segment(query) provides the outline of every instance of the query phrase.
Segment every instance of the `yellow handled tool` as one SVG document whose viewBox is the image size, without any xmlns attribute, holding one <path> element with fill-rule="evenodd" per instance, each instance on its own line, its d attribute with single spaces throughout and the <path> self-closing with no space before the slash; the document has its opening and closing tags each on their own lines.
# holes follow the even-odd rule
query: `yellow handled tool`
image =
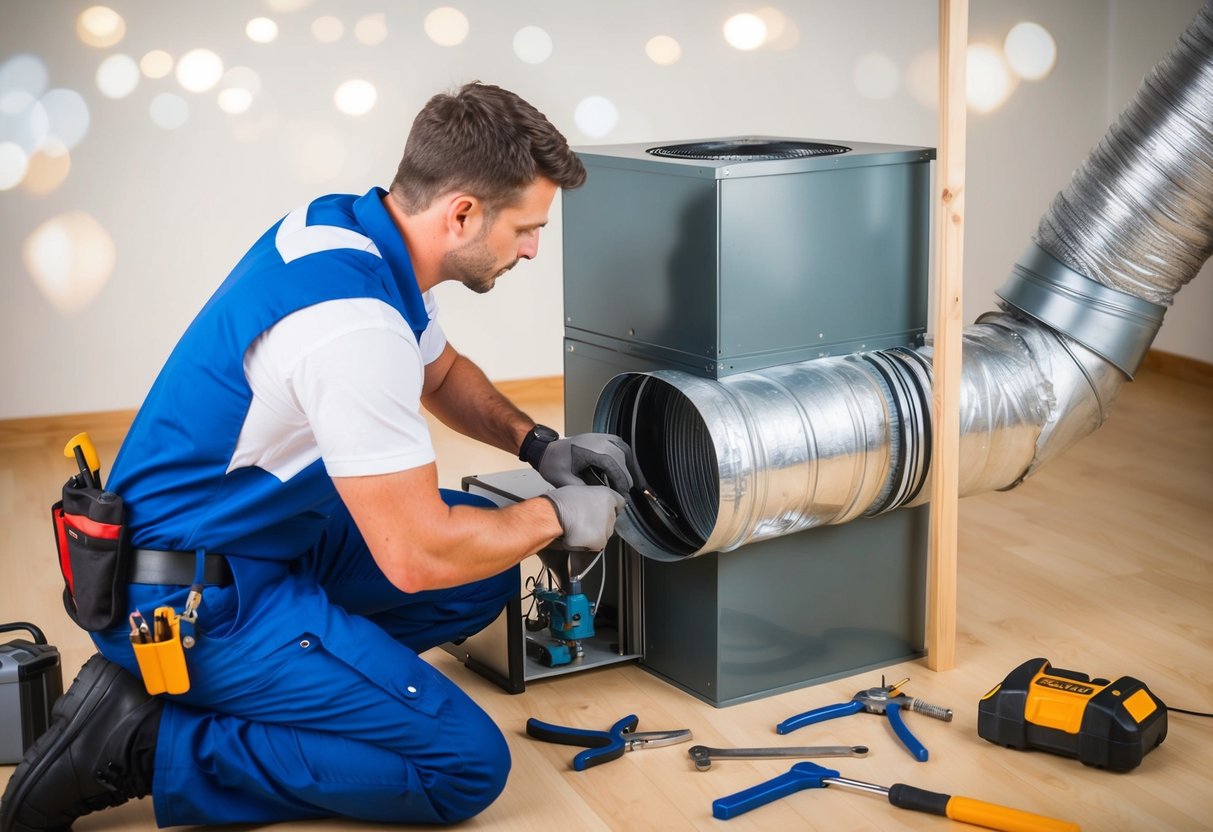
<svg viewBox="0 0 1213 832">
<path fill-rule="evenodd" d="M 895 807 L 940 815 L 957 821 L 1006 832 L 1079 832 L 1080 827 L 1074 823 L 967 798 L 932 792 L 903 784 L 888 787 L 842 777 L 838 771 L 809 762 L 799 762 L 791 770 L 773 779 L 713 802 L 713 817 L 720 819 L 730 819 L 775 800 L 805 789 L 837 786 L 883 796 Z"/>
<path fill-rule="evenodd" d="M 831 785 L 850 786 L 868 791 L 874 790 L 885 793 L 891 804 L 897 807 L 945 816 L 953 820 L 1005 832 L 1079 832 L 1080 828 L 1077 824 L 999 805 L 968 798 L 933 792 L 902 784 L 895 784 L 887 789 L 858 781 L 848 781 L 844 778 L 834 778 L 825 781 Z"/>
<path fill-rule="evenodd" d="M 87 432 L 81 432 L 69 439 L 64 449 L 64 456 L 70 459 L 75 459 L 86 485 L 96 488 L 101 488 L 100 461 L 96 450 Z"/>
</svg>

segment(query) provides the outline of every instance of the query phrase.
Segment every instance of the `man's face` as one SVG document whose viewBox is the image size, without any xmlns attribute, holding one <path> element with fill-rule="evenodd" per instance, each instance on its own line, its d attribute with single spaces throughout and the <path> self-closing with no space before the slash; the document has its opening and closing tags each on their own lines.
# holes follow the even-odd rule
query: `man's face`
<svg viewBox="0 0 1213 832">
<path fill-rule="evenodd" d="M 515 266 L 520 259 L 531 259 L 537 254 L 540 229 L 547 224 L 549 210 L 558 186 L 550 180 L 540 177 L 524 190 L 520 199 L 514 205 L 500 209 L 493 217 L 487 219 L 476 237 L 460 248 L 447 252 L 443 260 L 444 272 L 479 294 L 488 292 L 494 285 L 497 278 Z"/>
</svg>

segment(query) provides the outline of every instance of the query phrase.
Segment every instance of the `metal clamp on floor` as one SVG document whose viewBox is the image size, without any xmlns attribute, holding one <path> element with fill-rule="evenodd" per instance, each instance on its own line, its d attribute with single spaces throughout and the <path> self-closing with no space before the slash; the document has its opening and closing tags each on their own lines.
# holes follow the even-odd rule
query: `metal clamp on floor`
<svg viewBox="0 0 1213 832">
<path fill-rule="evenodd" d="M 1126 293 L 1106 287 L 1076 272 L 1034 243 L 1030 243 L 1006 281 L 995 293 L 1010 305 L 1085 346 L 1115 365 L 1131 379 L 1140 365 L 1161 325 L 1166 308 Z"/>
<path fill-rule="evenodd" d="M 196 552 L 154 550 L 137 548 L 131 551 L 131 569 L 129 583 L 138 584 L 191 586 L 194 582 L 196 567 Z M 220 554 L 207 554 L 205 558 L 204 585 L 226 586 L 232 583 L 233 579 L 230 567 L 225 556 Z"/>
</svg>

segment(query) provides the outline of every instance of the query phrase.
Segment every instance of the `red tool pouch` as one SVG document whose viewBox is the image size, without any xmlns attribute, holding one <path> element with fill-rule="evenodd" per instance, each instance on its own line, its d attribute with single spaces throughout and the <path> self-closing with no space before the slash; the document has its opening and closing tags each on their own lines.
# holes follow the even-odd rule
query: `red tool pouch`
<svg viewBox="0 0 1213 832">
<path fill-rule="evenodd" d="M 78 626 L 89 631 L 105 630 L 123 620 L 127 613 L 126 597 L 129 572 L 129 549 L 124 520 L 124 503 L 117 494 L 84 485 L 78 477 L 72 477 L 63 487 L 63 499 L 53 505 L 51 510 L 60 567 L 65 583 L 63 598 L 66 612 Z"/>
</svg>

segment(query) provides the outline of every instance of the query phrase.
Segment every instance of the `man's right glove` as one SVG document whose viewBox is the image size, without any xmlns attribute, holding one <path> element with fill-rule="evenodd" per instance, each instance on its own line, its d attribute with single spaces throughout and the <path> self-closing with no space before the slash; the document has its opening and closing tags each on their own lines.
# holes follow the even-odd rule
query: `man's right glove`
<svg viewBox="0 0 1213 832">
<path fill-rule="evenodd" d="M 550 548 L 561 548 L 571 551 L 600 551 L 605 547 L 613 531 L 617 515 L 625 504 L 625 499 L 609 487 L 577 484 L 560 487 L 542 495 L 552 502 L 564 533 Z"/>
<path fill-rule="evenodd" d="M 602 433 L 583 433 L 551 442 L 532 464 L 546 481 L 555 486 L 567 486 L 584 482 L 595 472 L 601 472 L 610 488 L 627 495 L 635 483 L 633 473 L 636 469 L 636 463 L 631 449 L 620 437 Z"/>
</svg>

